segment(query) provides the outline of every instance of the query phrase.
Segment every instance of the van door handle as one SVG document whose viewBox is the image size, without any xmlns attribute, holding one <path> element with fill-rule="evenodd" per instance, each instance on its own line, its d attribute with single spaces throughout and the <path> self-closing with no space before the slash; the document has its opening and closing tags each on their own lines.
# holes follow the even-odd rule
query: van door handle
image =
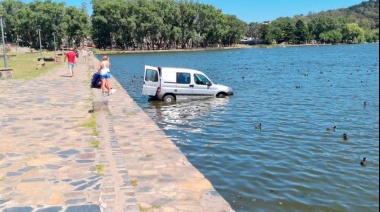
<svg viewBox="0 0 380 212">
<path fill-rule="evenodd" d="M 189 85 L 189 87 L 193 88 L 195 86 L 193 85 Z"/>
</svg>

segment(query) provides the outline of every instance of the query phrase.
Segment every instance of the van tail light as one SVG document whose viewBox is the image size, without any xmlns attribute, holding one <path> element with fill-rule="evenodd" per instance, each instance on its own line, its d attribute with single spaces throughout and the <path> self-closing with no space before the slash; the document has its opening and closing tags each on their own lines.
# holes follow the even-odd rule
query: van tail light
<svg viewBox="0 0 380 212">
<path fill-rule="evenodd" d="M 157 89 L 157 94 L 161 92 L 161 87 L 160 85 Z"/>
</svg>

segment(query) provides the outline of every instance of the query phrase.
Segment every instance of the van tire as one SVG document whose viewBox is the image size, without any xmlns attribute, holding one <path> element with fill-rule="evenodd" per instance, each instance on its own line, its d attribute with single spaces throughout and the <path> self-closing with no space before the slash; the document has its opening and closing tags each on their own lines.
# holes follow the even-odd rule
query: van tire
<svg viewBox="0 0 380 212">
<path fill-rule="evenodd" d="M 226 94 L 224 93 L 218 93 L 216 97 L 219 98 L 225 98 L 226 96 Z"/>
<path fill-rule="evenodd" d="M 170 95 L 166 95 L 163 97 L 163 101 L 167 103 L 171 103 L 175 101 L 176 100 L 174 96 L 169 94 Z"/>
</svg>

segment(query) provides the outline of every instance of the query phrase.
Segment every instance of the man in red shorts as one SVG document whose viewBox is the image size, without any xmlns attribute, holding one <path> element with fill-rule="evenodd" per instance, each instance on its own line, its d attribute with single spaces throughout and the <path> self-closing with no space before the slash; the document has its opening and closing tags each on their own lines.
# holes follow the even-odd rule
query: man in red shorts
<svg viewBox="0 0 380 212">
<path fill-rule="evenodd" d="M 76 55 L 74 51 L 73 52 L 73 48 L 69 48 L 69 50 L 66 54 L 64 60 L 65 63 L 67 58 L 68 63 L 68 67 L 70 72 L 70 77 L 73 77 L 74 75 L 74 66 L 76 63 Z"/>
</svg>

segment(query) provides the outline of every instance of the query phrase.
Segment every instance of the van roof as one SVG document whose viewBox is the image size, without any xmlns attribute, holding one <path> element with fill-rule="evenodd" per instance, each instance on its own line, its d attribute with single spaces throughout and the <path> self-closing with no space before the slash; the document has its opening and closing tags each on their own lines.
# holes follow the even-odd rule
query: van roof
<svg viewBox="0 0 380 212">
<path fill-rule="evenodd" d="M 171 67 L 160 67 L 162 71 L 173 72 L 173 71 L 178 72 L 191 72 L 202 73 L 202 72 L 198 70 L 185 68 Z"/>
</svg>

